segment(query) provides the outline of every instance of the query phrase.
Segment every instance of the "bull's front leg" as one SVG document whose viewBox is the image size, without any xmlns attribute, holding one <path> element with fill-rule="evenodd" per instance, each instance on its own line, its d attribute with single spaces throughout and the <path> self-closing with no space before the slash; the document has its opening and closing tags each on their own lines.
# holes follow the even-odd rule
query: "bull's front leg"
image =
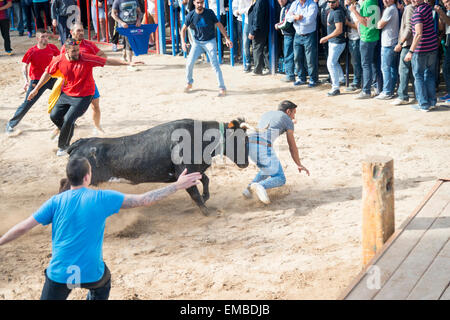
<svg viewBox="0 0 450 320">
<path fill-rule="evenodd" d="M 197 187 L 195 186 L 194 186 L 187 189 L 186 190 L 190 196 L 198 206 L 200 209 L 203 215 L 208 216 L 209 214 L 209 210 L 206 206 L 204 200 Z"/>
<path fill-rule="evenodd" d="M 193 201 L 195 202 L 200 209 L 203 215 L 207 216 L 209 215 L 209 211 L 205 204 L 205 202 L 204 198 L 200 193 L 196 185 L 186 189 L 186 190 L 190 196 Z M 181 166 L 176 166 L 175 170 L 176 176 L 177 179 L 186 167 L 185 165 L 179 165 Z M 209 193 L 208 186 L 209 180 L 206 176 L 207 175 L 202 174 L 202 183 L 204 184 L 205 182 L 203 181 L 204 177 L 206 177 L 206 187 L 207 193 L 209 198 Z M 189 169 L 188 167 L 188 172 L 186 173 L 191 173 L 195 171 Z"/>
<path fill-rule="evenodd" d="M 203 186 L 203 195 L 202 193 L 203 201 L 205 202 L 210 198 L 209 187 L 209 179 L 205 173 L 204 174 L 203 172 L 201 181 Z"/>
</svg>

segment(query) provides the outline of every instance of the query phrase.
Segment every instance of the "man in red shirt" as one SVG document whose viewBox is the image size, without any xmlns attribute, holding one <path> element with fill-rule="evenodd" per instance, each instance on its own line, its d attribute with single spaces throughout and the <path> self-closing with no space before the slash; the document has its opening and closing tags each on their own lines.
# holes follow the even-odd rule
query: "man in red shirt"
<svg viewBox="0 0 450 320">
<path fill-rule="evenodd" d="M 96 55 L 101 57 L 106 58 L 106 54 L 101 50 L 91 41 L 84 39 L 84 29 L 83 25 L 79 23 L 75 23 L 70 29 L 70 33 L 73 39 L 80 42 L 80 53 L 85 54 L 89 54 Z M 94 131 L 94 135 L 96 135 L 97 131 L 104 132 L 100 125 L 101 114 L 100 107 L 100 96 L 96 83 L 95 85 L 95 93 L 91 105 L 93 112 L 93 120 L 95 128 Z M 65 45 L 61 49 L 61 53 L 65 53 Z"/>
<path fill-rule="evenodd" d="M 50 117 L 56 126 L 60 129 L 57 156 L 67 155 L 66 150 L 70 144 L 70 141 L 73 135 L 75 121 L 86 112 L 92 100 L 95 90 L 95 83 L 93 77 L 93 67 L 103 67 L 105 64 L 115 66 L 137 64 L 110 58 L 105 58 L 94 55 L 80 53 L 80 42 L 73 39 L 67 39 L 65 43 L 65 53 L 54 58 L 43 74 L 37 85 L 28 97 L 29 100 L 33 99 L 40 89 L 58 70 L 62 73 L 65 79 L 64 85 L 60 96 L 51 112 Z"/>
<path fill-rule="evenodd" d="M 20 105 L 14 115 L 9 121 L 6 126 L 6 133 L 9 135 L 15 131 L 14 129 L 25 115 L 44 92 L 47 89 L 51 90 L 56 80 L 55 77 L 42 86 L 33 99 L 29 100 L 28 98 L 30 93 L 34 88 L 54 56 L 58 56 L 60 53 L 58 48 L 54 45 L 48 43 L 49 36 L 43 28 L 36 33 L 37 44 L 29 49 L 24 56 L 22 60 L 23 63 L 24 88 L 27 92 L 24 102 Z"/>
</svg>

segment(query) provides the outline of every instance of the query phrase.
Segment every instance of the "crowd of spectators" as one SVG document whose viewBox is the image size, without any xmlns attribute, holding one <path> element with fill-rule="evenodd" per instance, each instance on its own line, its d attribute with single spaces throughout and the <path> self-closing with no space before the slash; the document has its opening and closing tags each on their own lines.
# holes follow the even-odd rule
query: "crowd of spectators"
<svg viewBox="0 0 450 320">
<path fill-rule="evenodd" d="M 436 94 L 443 79 L 444 89 L 440 100 L 450 102 L 450 0 L 362 0 L 276 0 L 275 13 L 278 22 L 274 29 L 277 46 L 276 59 L 282 61 L 283 82 L 293 82 L 294 86 L 306 85 L 313 87 L 329 81 L 332 87 L 327 96 L 335 96 L 341 94 L 340 87 L 347 82 L 341 65 L 347 52 L 351 73 L 351 83 L 347 83 L 346 92 L 355 92 L 357 99 L 393 100 L 394 105 L 410 104 L 414 99 L 418 101 L 414 107 L 427 112 L 435 107 L 438 99 Z M 219 21 L 228 29 L 229 22 L 233 20 L 233 35 L 229 36 L 233 40 L 236 61 L 243 64 L 245 72 L 252 72 L 256 75 L 264 75 L 269 73 L 270 10 L 271 0 L 233 0 L 230 10 L 229 0 L 210 0 L 206 5 L 217 14 L 220 9 Z M 7 10 L 14 10 L 16 28 L 20 35 L 24 35 L 24 30 L 28 30 L 28 37 L 32 36 L 34 24 L 39 28 L 50 26 L 57 28 L 62 44 L 69 34 L 66 22 L 71 8 L 77 4 L 77 0 L 4 0 L 0 10 L 0 26 L 6 53 L 12 52 L 9 36 L 10 14 Z M 113 42 L 113 51 L 117 51 L 118 37 L 115 28 L 119 25 L 113 14 L 114 0 L 91 1 L 90 16 L 98 40 Z M 164 14 L 167 28 L 171 20 L 170 10 L 174 10 L 172 20 L 181 31 L 181 19 L 183 7 L 186 14 L 194 9 L 193 0 L 164 0 Z M 328 78 L 320 82 L 319 77 L 320 56 L 325 58 Z M 155 2 L 148 0 L 146 18 L 149 23 L 154 22 Z M 138 0 L 140 11 L 145 13 L 145 0 Z M 414 95 L 408 89 L 409 82 L 413 86 Z M 234 19 L 227 19 L 227 14 L 232 14 Z M 188 31 L 188 37 L 192 43 L 192 34 Z M 152 35 L 151 46 L 156 41 Z"/>
</svg>

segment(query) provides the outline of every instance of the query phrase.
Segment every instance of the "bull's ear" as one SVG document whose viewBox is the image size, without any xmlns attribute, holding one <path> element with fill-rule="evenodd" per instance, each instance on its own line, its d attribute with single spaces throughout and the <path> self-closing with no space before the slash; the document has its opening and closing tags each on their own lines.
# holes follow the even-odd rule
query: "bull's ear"
<svg viewBox="0 0 450 320">
<path fill-rule="evenodd" d="M 228 127 L 229 129 L 233 129 L 235 125 L 234 124 L 233 122 L 229 122 Z"/>
</svg>

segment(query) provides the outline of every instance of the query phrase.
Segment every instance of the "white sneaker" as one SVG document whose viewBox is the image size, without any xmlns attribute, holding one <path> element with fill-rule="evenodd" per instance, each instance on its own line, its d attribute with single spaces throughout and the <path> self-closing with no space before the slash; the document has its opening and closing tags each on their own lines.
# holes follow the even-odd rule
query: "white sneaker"
<svg viewBox="0 0 450 320">
<path fill-rule="evenodd" d="M 395 100 L 390 104 L 395 106 L 402 105 L 406 105 L 410 103 L 409 101 L 398 98 L 398 99 Z"/>
<path fill-rule="evenodd" d="M 253 183 L 250 185 L 250 189 L 254 192 L 255 192 L 259 199 L 259 200 L 265 204 L 270 204 L 270 200 L 268 196 L 264 187 L 258 183 Z"/>
<path fill-rule="evenodd" d="M 247 188 L 242 192 L 242 194 L 243 196 L 248 199 L 252 198 L 252 194 L 250 190 Z"/>
<path fill-rule="evenodd" d="M 68 154 L 66 150 L 68 149 L 63 149 L 59 148 L 56 153 L 57 156 L 59 157 L 63 156 L 67 156 Z"/>
</svg>

